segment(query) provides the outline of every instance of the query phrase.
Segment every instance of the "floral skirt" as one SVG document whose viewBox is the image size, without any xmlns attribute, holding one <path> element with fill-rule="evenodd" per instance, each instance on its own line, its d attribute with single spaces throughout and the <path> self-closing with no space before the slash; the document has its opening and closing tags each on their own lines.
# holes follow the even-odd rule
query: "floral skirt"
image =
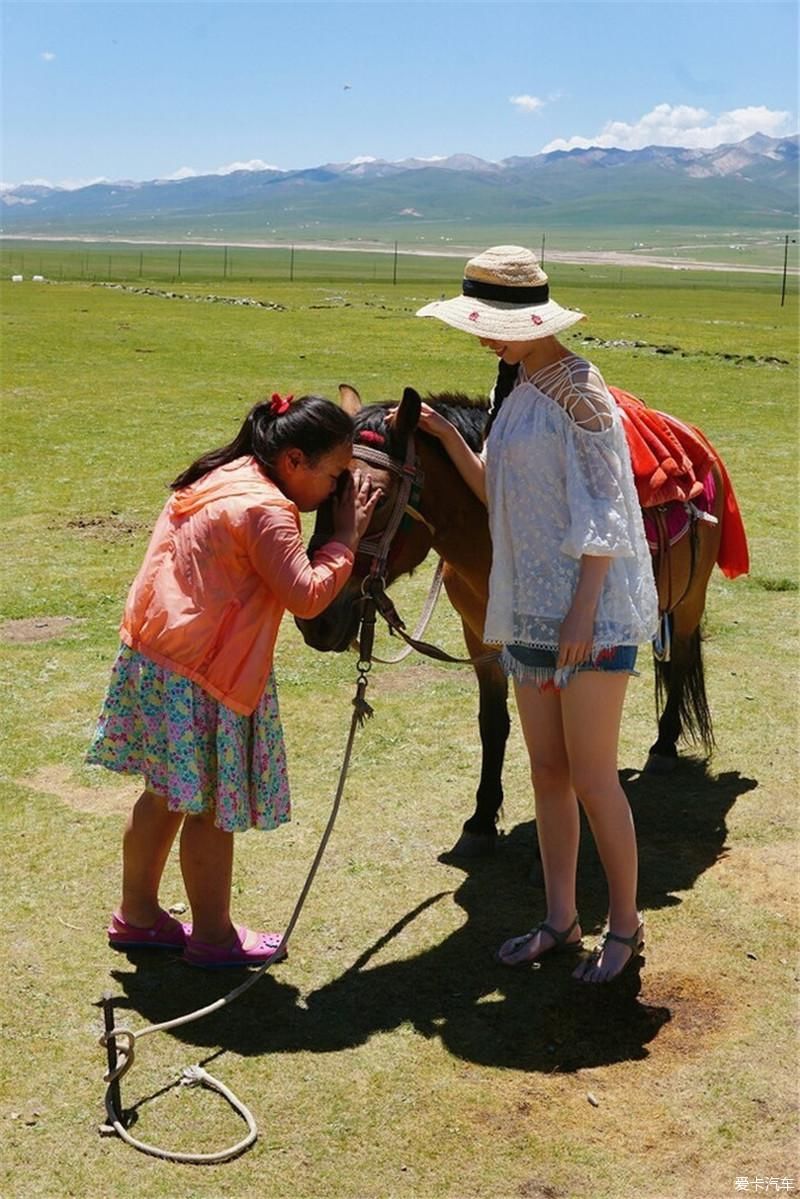
<svg viewBox="0 0 800 1199">
<path fill-rule="evenodd" d="M 109 688 L 87 756 L 87 761 L 121 773 L 143 775 L 146 789 L 167 799 L 169 810 L 191 814 L 214 810 L 216 826 L 225 831 L 241 831 L 249 828 L 272 829 L 290 819 L 290 801 L 284 744 L 274 680 L 272 673 L 257 707 L 250 717 L 236 713 L 207 693 L 196 683 L 123 645 L 113 666 Z"/>
</svg>

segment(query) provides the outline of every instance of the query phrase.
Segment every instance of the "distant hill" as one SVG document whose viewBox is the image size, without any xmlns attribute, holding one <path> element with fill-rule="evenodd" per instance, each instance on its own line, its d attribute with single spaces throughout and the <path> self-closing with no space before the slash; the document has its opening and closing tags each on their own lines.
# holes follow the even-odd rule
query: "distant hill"
<svg viewBox="0 0 800 1199">
<path fill-rule="evenodd" d="M 653 146 L 634 151 L 593 147 L 490 162 L 464 154 L 433 160 L 409 159 L 399 162 L 368 159 L 291 171 L 240 171 L 168 181 L 98 183 L 74 191 L 23 184 L 0 194 L 1 231 L 10 234 L 198 238 L 379 237 L 421 240 L 445 230 L 474 228 L 572 230 L 648 225 L 754 229 L 794 228 L 798 219 L 798 136 L 776 139 L 758 133 L 741 142 L 705 150 Z"/>
</svg>

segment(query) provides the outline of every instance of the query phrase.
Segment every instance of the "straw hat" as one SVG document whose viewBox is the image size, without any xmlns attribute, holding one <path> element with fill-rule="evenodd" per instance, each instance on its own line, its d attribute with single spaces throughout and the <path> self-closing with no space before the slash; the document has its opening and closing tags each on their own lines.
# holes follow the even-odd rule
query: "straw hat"
<svg viewBox="0 0 800 1199">
<path fill-rule="evenodd" d="M 482 338 L 500 341 L 525 341 L 557 335 L 585 317 L 582 312 L 565 309 L 549 298 L 548 277 L 532 252 L 521 246 L 494 246 L 466 262 L 461 296 L 448 300 L 429 303 L 415 313 L 421 317 L 435 317 L 455 328 Z"/>
</svg>

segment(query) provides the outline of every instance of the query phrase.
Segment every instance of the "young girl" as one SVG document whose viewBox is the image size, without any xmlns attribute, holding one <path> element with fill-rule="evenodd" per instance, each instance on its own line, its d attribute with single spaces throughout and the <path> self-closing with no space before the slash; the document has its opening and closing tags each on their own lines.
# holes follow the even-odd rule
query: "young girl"
<svg viewBox="0 0 800 1199">
<path fill-rule="evenodd" d="M 579 950 L 583 939 L 575 905 L 580 800 L 595 838 L 609 888 L 608 932 L 574 976 L 588 983 L 606 982 L 616 977 L 644 946 L 643 923 L 637 908 L 637 850 L 631 813 L 617 774 L 618 735 L 628 676 L 634 672 L 637 646 L 655 633 L 658 602 L 624 433 L 617 409 L 596 367 L 569 351 L 555 337 L 583 317 L 550 300 L 547 277 L 531 252 L 516 246 L 493 247 L 467 263 L 462 297 L 426 305 L 417 315 L 436 318 L 473 335 L 500 360 L 500 380 L 483 455 L 475 455 L 449 423 L 423 404 L 420 427 L 440 439 L 469 486 L 487 504 L 493 550 L 484 640 L 503 645 L 502 660 L 514 683 L 520 721 L 530 757 L 547 906 L 544 920 L 528 933 L 508 939 L 499 949 L 498 960 L 509 967 L 532 963 L 551 951 Z"/>
<path fill-rule="evenodd" d="M 202 456 L 174 481 L 171 496 L 159 517 L 143 563 L 129 593 L 121 628 L 122 644 L 87 760 L 118 772 L 143 774 L 145 789 L 134 806 L 124 834 L 122 899 L 108 929 L 109 943 L 119 949 L 142 946 L 182 949 L 184 960 L 199 967 L 255 965 L 280 952 L 281 936 L 233 925 L 230 914 L 234 830 L 275 827 L 289 819 L 289 795 L 282 735 L 272 671 L 273 650 L 283 612 L 312 618 L 328 605 L 350 576 L 355 549 L 380 493 L 358 472 L 336 491 L 351 458 L 352 424 L 349 415 L 328 400 L 312 396 L 292 400 L 278 396 L 254 406 L 232 443 Z M 159 884 L 173 840 L 181 826 L 180 864 L 192 915 L 192 926 L 178 922 L 158 906 Z M 333 496 L 333 536 L 308 560 L 301 537 L 299 511 L 312 511 Z"/>
</svg>

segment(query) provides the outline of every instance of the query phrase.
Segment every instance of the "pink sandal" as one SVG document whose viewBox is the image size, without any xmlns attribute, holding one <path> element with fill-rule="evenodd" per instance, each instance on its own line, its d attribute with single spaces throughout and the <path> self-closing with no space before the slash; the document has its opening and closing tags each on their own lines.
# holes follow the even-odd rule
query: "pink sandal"
<svg viewBox="0 0 800 1199">
<path fill-rule="evenodd" d="M 147 928 L 130 924 L 124 920 L 119 912 L 114 912 L 107 930 L 109 947 L 120 950 L 136 948 L 153 948 L 179 950 L 184 948 L 191 932 L 191 925 L 182 923 L 161 908 L 155 923 Z"/>
<path fill-rule="evenodd" d="M 211 969 L 260 965 L 269 960 L 280 961 L 287 957 L 287 952 L 282 946 L 282 934 L 275 932 L 258 932 L 250 930 L 243 926 L 235 926 L 237 940 L 231 945 L 220 945 L 201 942 L 191 937 L 187 938 L 183 958 L 186 963 L 198 967 Z"/>
</svg>

